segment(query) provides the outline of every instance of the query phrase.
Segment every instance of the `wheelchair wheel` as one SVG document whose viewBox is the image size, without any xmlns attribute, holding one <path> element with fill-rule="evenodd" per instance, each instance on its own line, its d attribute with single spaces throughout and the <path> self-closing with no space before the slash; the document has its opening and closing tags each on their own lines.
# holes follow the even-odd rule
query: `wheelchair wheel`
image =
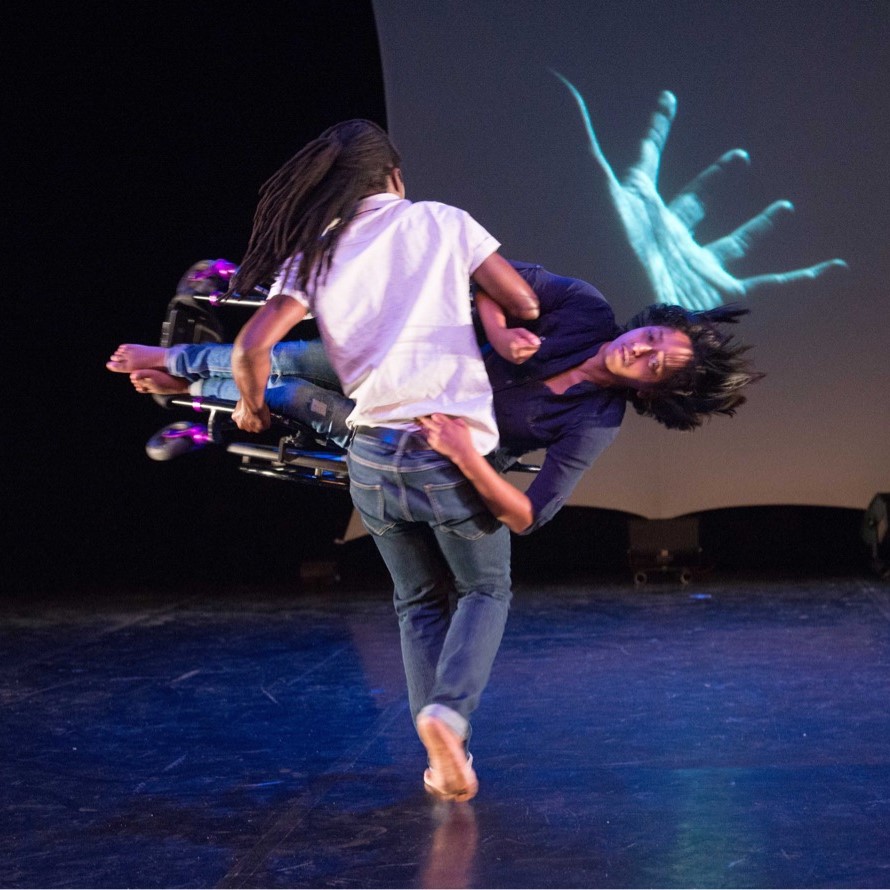
<svg viewBox="0 0 890 890">
<path fill-rule="evenodd" d="M 194 451 L 204 446 L 209 438 L 205 427 L 185 421 L 180 421 L 164 427 L 151 437 L 146 444 L 145 449 L 149 458 L 158 461 L 167 461 L 189 452 Z"/>
</svg>

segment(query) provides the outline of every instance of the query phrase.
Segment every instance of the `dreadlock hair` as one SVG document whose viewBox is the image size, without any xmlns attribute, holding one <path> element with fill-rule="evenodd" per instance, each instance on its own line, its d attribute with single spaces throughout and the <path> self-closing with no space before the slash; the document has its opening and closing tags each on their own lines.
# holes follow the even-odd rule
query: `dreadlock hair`
<svg viewBox="0 0 890 890">
<path fill-rule="evenodd" d="M 387 178 L 400 163 L 400 156 L 384 130 L 371 121 L 357 119 L 339 123 L 327 129 L 288 161 L 262 185 L 248 247 L 237 274 L 231 280 L 226 297 L 239 293 L 245 294 L 272 278 L 287 261 L 287 272 L 298 261 L 297 284 L 304 291 L 327 274 L 340 235 L 354 216 L 357 203 L 365 196 L 386 190 Z"/>
<path fill-rule="evenodd" d="M 732 335 L 720 329 L 721 325 L 735 323 L 750 310 L 731 305 L 704 311 L 693 312 L 676 305 L 654 304 L 645 308 L 628 321 L 623 330 L 649 326 L 666 326 L 686 333 L 692 342 L 693 358 L 690 364 L 673 373 L 663 384 L 644 389 L 627 391 L 627 398 L 639 414 L 651 417 L 671 429 L 690 430 L 701 426 L 704 418 L 714 414 L 733 415 L 747 398 L 739 392 L 747 384 L 758 381 L 765 375 L 754 369 L 743 355 L 751 348 L 735 341 Z"/>
</svg>

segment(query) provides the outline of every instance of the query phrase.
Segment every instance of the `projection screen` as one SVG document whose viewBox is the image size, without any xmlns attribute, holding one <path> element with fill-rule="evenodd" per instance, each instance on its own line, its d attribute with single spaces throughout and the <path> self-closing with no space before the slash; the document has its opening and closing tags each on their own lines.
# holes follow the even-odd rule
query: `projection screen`
<svg viewBox="0 0 890 890">
<path fill-rule="evenodd" d="M 759 274 L 791 272 L 840 257 L 848 266 L 813 278 L 765 285 L 740 299 L 752 311 L 737 328 L 759 370 L 766 372 L 734 419 L 718 417 L 692 433 L 669 431 L 629 410 L 617 440 L 588 473 L 569 503 L 615 509 L 657 519 L 720 507 L 783 504 L 864 508 L 876 492 L 890 490 L 890 304 L 888 300 L 890 193 L 885 165 L 890 153 L 888 4 L 833 2 L 607 2 L 504 0 L 405 3 L 400 0 L 374 0 L 384 73 L 389 129 L 402 154 L 409 198 L 438 200 L 466 208 L 502 242 L 502 254 L 594 283 L 610 301 L 621 323 L 650 301 L 645 274 L 613 220 L 615 211 L 595 161 L 581 107 L 562 78 L 578 89 L 603 156 L 619 180 L 633 164 L 662 90 L 676 97 L 676 115 L 661 157 L 657 191 L 667 203 L 695 176 L 733 148 L 748 154 L 731 156 L 694 232 L 701 247 L 729 234 L 781 199 L 794 206 L 780 205 L 748 255 L 727 267 L 737 282 Z"/>
</svg>

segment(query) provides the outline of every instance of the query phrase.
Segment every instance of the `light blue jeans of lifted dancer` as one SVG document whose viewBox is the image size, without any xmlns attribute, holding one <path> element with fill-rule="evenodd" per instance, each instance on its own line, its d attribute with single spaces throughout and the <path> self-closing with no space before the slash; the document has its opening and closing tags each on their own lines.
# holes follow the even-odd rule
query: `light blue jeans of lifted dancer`
<svg viewBox="0 0 890 890">
<path fill-rule="evenodd" d="M 271 370 L 265 396 L 270 411 L 295 419 L 314 430 L 319 436 L 344 448 L 348 443 L 351 433 L 345 421 L 355 404 L 342 393 L 339 381 L 328 360 L 320 340 L 306 341 L 287 341 L 277 344 L 271 351 Z M 199 343 L 174 345 L 167 350 L 166 369 L 170 374 L 188 380 L 190 394 L 206 397 L 237 401 L 239 392 L 232 378 L 232 344 Z"/>
</svg>

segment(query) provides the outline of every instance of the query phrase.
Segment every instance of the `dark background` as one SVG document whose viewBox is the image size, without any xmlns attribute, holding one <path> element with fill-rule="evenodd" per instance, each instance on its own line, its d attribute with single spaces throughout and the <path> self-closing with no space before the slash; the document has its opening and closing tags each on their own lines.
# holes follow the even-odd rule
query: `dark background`
<svg viewBox="0 0 890 890">
<path fill-rule="evenodd" d="M 362 0 L 304 0 L 245 4 L 97 5 L 75 11 L 40 2 L 15 6 L 9 15 L 6 59 L 7 229 L 7 354 L 3 363 L 9 395 L 5 431 L 7 589 L 29 591 L 50 585 L 76 588 L 189 582 L 233 585 L 258 580 L 299 582 L 301 564 L 335 559 L 346 576 L 382 578 L 382 569 L 367 539 L 340 548 L 333 544 L 351 513 L 346 495 L 242 475 L 226 453 L 214 448 L 164 464 L 147 459 L 143 443 L 160 427 L 179 418 L 132 391 L 125 376 L 108 374 L 103 364 L 118 342 L 156 342 L 166 305 L 184 269 L 203 257 L 242 257 L 260 184 L 303 144 L 330 123 L 365 116 L 386 126 L 383 83 L 371 4 Z M 857 511 L 791 507 L 721 511 L 702 516 L 702 543 L 721 571 L 856 571 L 865 565 Z M 569 508 L 537 535 L 515 541 L 516 575 L 626 571 L 626 516 L 609 511 Z"/>
<path fill-rule="evenodd" d="M 158 428 L 181 417 L 134 393 L 125 376 L 108 373 L 103 364 L 119 342 L 157 342 L 164 311 L 182 273 L 205 256 L 240 259 L 249 235 L 258 188 L 297 149 L 332 122 L 362 116 L 386 125 L 381 73 L 371 3 L 335 0 L 243 4 L 97 4 L 72 9 L 41 2 L 18 7 L 11 23 L 12 76 L 8 85 L 10 173 L 8 299 L 13 356 L 5 361 L 16 409 L 6 420 L 8 488 L 8 575 L 27 589 L 47 583 L 86 584 L 172 582 L 176 577 L 220 580 L 294 574 L 304 555 L 328 547 L 349 516 L 348 497 L 244 476 L 225 452 L 212 449 L 167 464 L 146 457 L 144 443 Z"/>
</svg>

